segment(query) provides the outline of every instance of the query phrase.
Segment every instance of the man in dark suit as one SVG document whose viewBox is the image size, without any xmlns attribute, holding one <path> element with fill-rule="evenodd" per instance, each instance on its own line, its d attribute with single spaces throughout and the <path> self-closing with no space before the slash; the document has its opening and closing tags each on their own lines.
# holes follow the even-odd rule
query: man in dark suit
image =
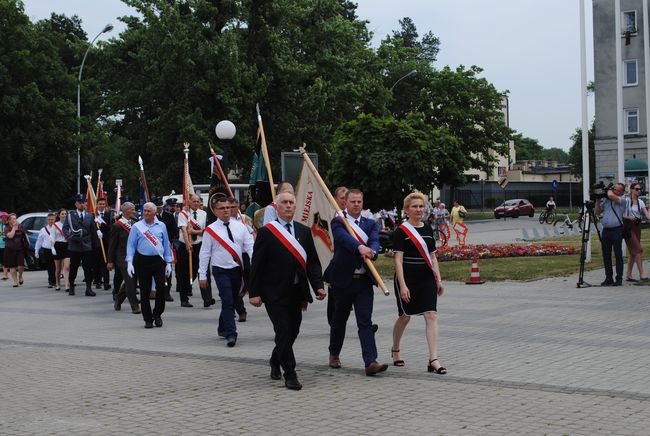
<svg viewBox="0 0 650 436">
<path fill-rule="evenodd" d="M 170 243 L 173 245 L 175 240 L 178 240 L 178 231 L 177 222 L 172 213 L 164 210 L 162 198 L 159 197 L 152 200 L 157 207 L 157 218 L 165 225 Z M 168 302 L 173 302 L 174 300 L 170 293 L 172 277 L 166 277 L 165 290 L 165 300 Z M 173 198 L 169 198 L 166 203 L 171 206 L 177 201 Z M 173 203 L 169 201 L 173 199 Z"/>
<path fill-rule="evenodd" d="M 136 213 L 134 203 L 126 202 L 121 205 L 122 213 L 122 217 L 112 225 L 110 241 L 107 253 L 108 262 L 107 267 L 109 271 L 115 269 L 120 271 L 124 282 L 124 286 L 117 290 L 115 295 L 114 308 L 117 311 L 121 310 L 121 306 L 125 299 L 128 298 L 133 313 L 137 314 L 141 313 L 136 293 L 135 279 L 128 275 L 127 270 L 126 254 L 128 238 L 136 217 Z"/>
<path fill-rule="evenodd" d="M 377 225 L 373 220 L 360 216 L 363 209 L 363 193 L 355 188 L 346 192 L 346 211 L 345 218 L 355 234 L 354 236 L 348 232 L 341 218 L 337 217 L 332 220 L 331 225 L 334 238 L 334 255 L 324 275 L 325 280 L 332 285 L 336 298 L 335 310 L 331 326 L 329 352 L 330 350 L 329 366 L 333 368 L 341 368 L 339 356 L 345 337 L 346 324 L 352 307 L 354 307 L 366 375 L 371 376 L 386 370 L 388 366 L 377 362 L 377 350 L 372 322 L 373 298 L 373 285 L 377 284 L 364 266 L 364 259 L 376 259 L 379 246 Z"/>
<path fill-rule="evenodd" d="M 99 222 L 99 229 L 103 236 L 104 250 L 107 250 L 110 239 L 110 234 L 111 226 L 113 223 L 113 213 L 107 207 L 107 202 L 106 198 L 99 198 L 97 201 L 97 211 L 96 216 Z M 109 290 L 111 289 L 109 272 L 106 266 L 101 248 L 102 247 L 98 247 L 95 257 L 96 261 L 94 271 L 94 279 L 93 279 L 96 289 L 101 289 L 103 281 L 104 290 Z"/>
<path fill-rule="evenodd" d="M 85 296 L 96 296 L 91 287 L 93 278 L 95 259 L 95 251 L 98 246 L 98 239 L 103 236 L 100 230 L 97 229 L 93 215 L 86 211 L 86 199 L 84 194 L 77 194 L 75 197 L 75 210 L 69 211 L 63 227 L 63 232 L 68 242 L 68 250 L 70 257 L 70 263 L 69 280 L 70 286 L 69 295 L 75 295 L 75 281 L 80 264 L 82 264 L 86 283 Z"/>
<path fill-rule="evenodd" d="M 284 369 L 285 385 L 288 389 L 299 390 L 303 387 L 298 380 L 295 369 L 296 363 L 292 347 L 298 335 L 302 317 L 302 311 L 306 310 L 309 303 L 313 302 L 309 289 L 309 284 L 314 289 L 317 299 L 322 301 L 326 296 L 323 286 L 321 268 L 310 229 L 292 220 L 296 209 L 295 196 L 285 191 L 276 197 L 277 219 L 260 228 L 254 245 L 251 272 L 251 281 L 249 295 L 251 305 L 258 307 L 264 303 L 275 332 L 275 344 L 270 361 L 272 379 L 279 380 L 281 376 L 280 368 Z"/>
</svg>

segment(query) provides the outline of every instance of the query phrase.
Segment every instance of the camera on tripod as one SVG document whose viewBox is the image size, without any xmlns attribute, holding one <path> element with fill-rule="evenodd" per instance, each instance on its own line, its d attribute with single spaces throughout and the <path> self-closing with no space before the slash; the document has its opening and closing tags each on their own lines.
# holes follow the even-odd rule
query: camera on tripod
<svg viewBox="0 0 650 436">
<path fill-rule="evenodd" d="M 593 198 L 598 199 L 603 198 L 607 196 L 607 192 L 614 187 L 614 183 L 609 183 L 607 186 L 602 180 L 596 184 L 592 185 L 590 190 L 590 194 Z"/>
</svg>

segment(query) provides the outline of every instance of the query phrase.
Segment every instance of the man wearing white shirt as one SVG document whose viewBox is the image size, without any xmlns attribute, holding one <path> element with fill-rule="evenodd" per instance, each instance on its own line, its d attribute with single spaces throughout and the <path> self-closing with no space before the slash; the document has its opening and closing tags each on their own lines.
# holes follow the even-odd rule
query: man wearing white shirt
<svg viewBox="0 0 650 436">
<path fill-rule="evenodd" d="M 270 222 L 276 220 L 278 217 L 275 204 L 274 202 L 264 207 L 263 226 Z M 278 189 L 276 195 L 286 192 L 290 193 L 294 196 L 294 189 L 290 182 L 280 182 L 278 185 Z"/>
<path fill-rule="evenodd" d="M 202 202 L 200 196 L 192 195 L 189 201 L 190 210 L 182 210 L 178 216 L 179 238 L 181 245 L 177 253 L 176 276 L 179 288 L 181 303 L 181 307 L 194 307 L 189 303 L 189 299 L 192 289 L 192 284 L 197 275 L 199 264 L 199 254 L 203 237 L 203 234 L 206 224 L 207 213 L 201 208 Z M 201 287 L 201 292 L 205 308 L 216 303 L 212 296 L 209 287 Z M 192 257 L 192 273 L 191 278 L 189 270 L 190 256 Z"/>
<path fill-rule="evenodd" d="M 247 253 L 252 258 L 254 240 L 251 235 L 241 223 L 231 220 L 231 205 L 226 197 L 216 197 L 212 209 L 218 219 L 206 228 L 199 256 L 199 283 L 202 288 L 207 287 L 207 271 L 210 266 L 220 296 L 222 307 L 219 319 L 218 334 L 226 338 L 228 347 L 235 346 L 237 338 L 236 325 L 234 315 L 234 294 L 239 293 L 244 275 L 243 252 Z"/>
<path fill-rule="evenodd" d="M 47 218 L 47 223 L 39 232 L 39 233 L 35 248 L 35 256 L 37 260 L 40 257 L 47 268 L 48 274 L 48 288 L 55 287 L 56 281 L 54 259 L 53 257 L 56 253 L 54 246 L 54 233 L 56 230 L 53 226 L 55 219 L 55 213 L 48 213 Z"/>
</svg>

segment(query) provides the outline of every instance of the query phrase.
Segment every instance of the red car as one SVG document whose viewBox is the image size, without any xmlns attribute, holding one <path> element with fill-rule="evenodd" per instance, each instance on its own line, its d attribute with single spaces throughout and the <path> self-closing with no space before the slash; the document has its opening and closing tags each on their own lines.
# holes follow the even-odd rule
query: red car
<svg viewBox="0 0 650 436">
<path fill-rule="evenodd" d="M 494 215 L 496 219 L 503 217 L 511 217 L 516 218 L 522 215 L 526 216 L 533 217 L 535 212 L 534 207 L 528 200 L 524 199 L 512 199 L 506 201 L 499 206 L 494 209 Z"/>
</svg>

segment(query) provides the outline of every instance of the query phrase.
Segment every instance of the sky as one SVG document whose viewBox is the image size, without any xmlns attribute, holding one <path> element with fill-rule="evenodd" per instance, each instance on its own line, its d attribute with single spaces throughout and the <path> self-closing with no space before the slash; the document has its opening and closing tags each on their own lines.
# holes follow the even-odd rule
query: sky
<svg viewBox="0 0 650 436">
<path fill-rule="evenodd" d="M 399 27 L 399 19 L 409 16 L 413 19 L 420 36 L 431 30 L 440 40 L 440 52 L 435 66 L 439 68 L 476 65 L 484 69 L 482 75 L 500 91 L 509 91 L 510 127 L 528 137 L 536 139 L 546 148 L 558 147 L 568 151 L 571 142 L 569 138 L 581 123 L 580 52 L 579 0 L 357 0 L 359 18 L 369 22 L 368 27 L 374 34 L 373 45 L 377 46 L 384 37 Z M 78 15 L 89 38 L 93 38 L 107 23 L 115 25 L 113 32 L 101 35 L 100 40 L 116 37 L 126 27 L 117 18 L 136 12 L 119 0 L 24 0 L 25 12 L 34 21 L 49 17 L 52 12 Z M 591 1 L 586 2 L 588 80 L 593 80 L 593 52 L 591 24 Z M 590 101 L 588 118 L 593 119 L 593 101 Z"/>
</svg>

